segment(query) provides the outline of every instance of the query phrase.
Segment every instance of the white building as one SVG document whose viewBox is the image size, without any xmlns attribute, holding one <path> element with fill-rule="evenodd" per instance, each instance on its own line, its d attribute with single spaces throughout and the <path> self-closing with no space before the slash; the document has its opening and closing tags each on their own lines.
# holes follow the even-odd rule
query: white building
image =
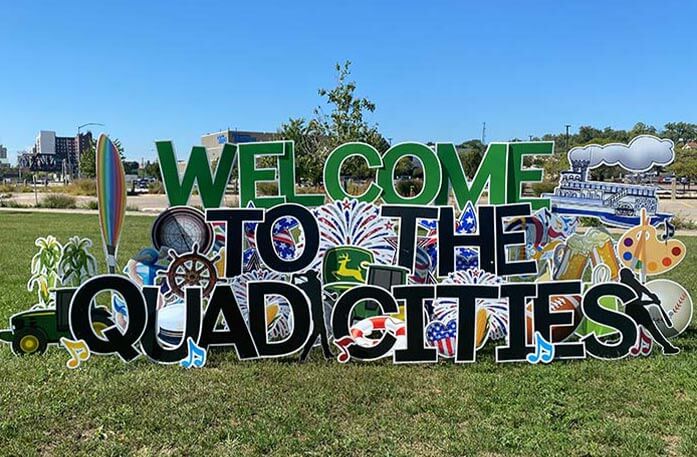
<svg viewBox="0 0 697 457">
<path fill-rule="evenodd" d="M 9 163 L 7 153 L 7 148 L 0 144 L 0 165 L 9 165 Z"/>
</svg>

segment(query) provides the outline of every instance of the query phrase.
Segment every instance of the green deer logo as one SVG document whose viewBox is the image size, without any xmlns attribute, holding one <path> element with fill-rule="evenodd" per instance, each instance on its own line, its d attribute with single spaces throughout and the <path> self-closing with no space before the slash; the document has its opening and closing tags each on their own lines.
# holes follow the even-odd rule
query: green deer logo
<svg viewBox="0 0 697 457">
<path fill-rule="evenodd" d="M 350 255 L 347 253 L 342 255 L 337 258 L 337 262 L 339 266 L 338 270 L 332 272 L 336 277 L 353 278 L 360 282 L 365 282 L 362 272 L 360 268 L 349 268 L 348 265 L 350 261 Z M 360 266 L 364 267 L 363 265 Z"/>
</svg>

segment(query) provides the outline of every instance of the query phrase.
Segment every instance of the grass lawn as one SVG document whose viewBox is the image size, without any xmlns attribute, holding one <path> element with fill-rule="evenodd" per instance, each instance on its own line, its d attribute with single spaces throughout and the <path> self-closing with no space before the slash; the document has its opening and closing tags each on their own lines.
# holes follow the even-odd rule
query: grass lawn
<svg viewBox="0 0 697 457">
<path fill-rule="evenodd" d="M 50 348 L 44 356 L 16 358 L 7 344 L 0 347 L 0 455 L 241 455 L 262 454 L 363 455 L 617 455 L 697 455 L 697 329 L 694 325 L 674 342 L 683 349 L 677 357 L 653 356 L 616 362 L 595 361 L 557 362 L 547 366 L 495 365 L 490 347 L 480 354 L 477 364 L 460 366 L 445 362 L 430 366 L 393 366 L 389 362 L 341 364 L 314 359 L 304 365 L 287 361 L 237 362 L 233 353 L 213 349 L 206 368 L 197 370 L 158 366 L 141 359 L 128 366 L 115 357 L 95 357 L 73 372 L 64 367 L 69 355 L 63 349 Z M 71 234 L 91 237 L 102 269 L 104 265 L 97 216 L 0 212 L 0 327 L 6 327 L 11 315 L 34 304 L 36 297 L 25 290 L 36 237 L 54 234 L 64 243 Z M 128 217 L 119 258 L 124 260 L 149 243 L 150 217 Z M 697 238 L 685 238 L 689 255 L 678 269 L 663 276 L 680 282 L 697 299 Z"/>
</svg>

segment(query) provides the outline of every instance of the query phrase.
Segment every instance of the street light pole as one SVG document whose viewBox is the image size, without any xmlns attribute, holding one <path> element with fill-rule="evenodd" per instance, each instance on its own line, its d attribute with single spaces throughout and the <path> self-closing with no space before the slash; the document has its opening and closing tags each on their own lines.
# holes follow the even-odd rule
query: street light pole
<svg viewBox="0 0 697 457">
<path fill-rule="evenodd" d="M 104 127 L 105 125 L 101 123 L 95 123 L 91 122 L 87 123 L 77 126 L 77 135 L 76 139 L 77 143 L 78 175 L 78 178 L 80 178 L 80 171 L 79 164 L 81 157 L 81 141 L 80 132 L 83 127 L 92 126 L 100 126 Z M 69 161 L 70 174 L 72 174 L 72 168 Z M 69 156 L 67 160 L 70 160 Z"/>
<path fill-rule="evenodd" d="M 570 124 L 566 124 L 565 127 L 566 131 L 565 136 L 565 148 L 568 153 L 569 145 L 569 132 Z"/>
</svg>

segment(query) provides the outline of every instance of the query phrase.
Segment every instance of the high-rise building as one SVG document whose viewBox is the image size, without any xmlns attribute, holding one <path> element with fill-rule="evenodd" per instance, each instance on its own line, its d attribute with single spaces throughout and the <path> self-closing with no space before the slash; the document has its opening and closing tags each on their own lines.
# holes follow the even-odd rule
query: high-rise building
<svg viewBox="0 0 697 457">
<path fill-rule="evenodd" d="M 225 143 L 244 143 L 266 141 L 271 141 L 275 139 L 275 133 L 263 132 L 242 131 L 226 129 L 218 132 L 208 133 L 201 136 L 201 144 L 207 148 L 211 162 L 217 160 L 222 152 L 222 148 Z"/>
<path fill-rule="evenodd" d="M 22 154 L 18 158 L 18 163 L 21 168 L 27 168 L 33 171 L 58 172 L 64 174 L 75 175 L 78 169 L 81 153 L 91 146 L 92 138 L 91 131 L 74 137 L 58 137 L 54 131 L 42 131 L 36 136 L 35 142 L 30 151 Z"/>
<path fill-rule="evenodd" d="M 0 166 L 5 166 L 9 165 L 9 162 L 7 156 L 7 148 L 0 144 Z"/>
</svg>

